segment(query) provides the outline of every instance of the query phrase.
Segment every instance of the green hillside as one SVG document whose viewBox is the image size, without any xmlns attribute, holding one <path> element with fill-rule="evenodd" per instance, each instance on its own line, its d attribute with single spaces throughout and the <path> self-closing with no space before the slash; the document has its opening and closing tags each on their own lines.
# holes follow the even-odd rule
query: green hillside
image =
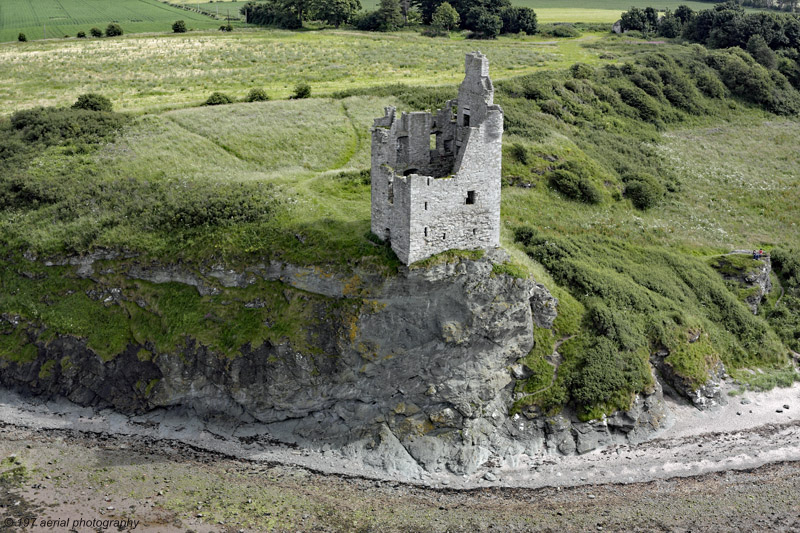
<svg viewBox="0 0 800 533">
<path fill-rule="evenodd" d="M 532 275 L 561 300 L 554 330 L 537 330 L 535 350 L 523 360 L 534 375 L 516 385 L 521 396 L 513 408 L 556 412 L 569 403 L 588 419 L 628 406 L 634 393 L 650 390 L 649 354 L 665 346 L 671 351 L 667 362 L 682 377 L 697 387 L 721 361 L 730 373 L 751 386 L 766 387 L 796 379 L 788 364 L 788 350 L 800 351 L 800 182 L 797 181 L 800 93 L 780 74 L 758 65 L 746 52 L 590 35 L 560 42 L 545 57 L 535 41 L 501 40 L 481 46 L 492 61 L 497 101 L 505 111 L 502 241 L 513 262 L 497 266 L 497 274 Z M 161 64 L 165 82 L 143 103 L 108 75 L 93 84 L 123 104 L 152 111 L 134 115 L 65 109 L 34 109 L 6 116 L 0 126 L 0 248 L 14 268 L 4 270 L 0 308 L 44 329 L 89 338 L 93 350 L 110 359 L 129 343 L 147 340 L 168 349 L 182 331 L 196 335 L 213 348 L 234 357 L 244 341 L 258 341 L 265 333 L 250 319 L 220 307 L 232 329 L 206 327 L 202 306 L 209 304 L 193 291 L 171 286 L 152 288 L 153 294 L 133 294 L 193 310 L 185 315 L 166 311 L 157 324 L 134 309 L 107 308 L 85 296 L 87 282 L 70 276 L 67 268 L 49 273 L 22 255 L 39 259 L 111 249 L 141 254 L 142 258 L 185 265 L 225 264 L 238 267 L 272 259 L 350 273 L 356 267 L 390 275 L 397 267 L 396 258 L 370 235 L 369 129 L 386 104 L 406 109 L 428 109 L 454 97 L 466 41 L 349 34 L 347 32 L 287 33 L 207 38 L 207 44 L 265 43 L 282 55 L 284 70 L 229 54 L 230 61 L 205 71 L 189 61 L 174 73 L 162 65 L 179 65 L 187 44 L 200 42 L 184 37 L 155 39 L 168 63 Z M 764 247 L 776 257 L 775 291 L 756 316 L 743 301 L 748 292 L 724 280 L 713 266 L 730 250 Z M 194 102 L 233 79 L 229 92 L 240 100 L 265 71 L 290 91 L 294 82 L 319 76 L 311 87 L 326 89 L 326 97 L 162 110 Z M 31 85 L 61 104 L 73 100 L 78 83 L 40 77 Z M 292 336 L 308 310 L 283 308 L 268 319 L 283 325 L 271 334 Z M 156 77 L 156 68 L 134 52 L 120 58 L 118 73 L 138 71 L 146 83 Z M 0 354 L 26 357 L 23 337 L 3 335 Z M 558 340 L 564 360 L 557 369 L 544 359 Z M 38 97 L 1 100 L 3 108 L 30 107 Z M 115 41 L 135 50 L 143 40 L 131 37 Z M 758 80 L 752 91 L 740 91 L 739 79 Z M 61 57 L 77 67 L 83 55 L 72 52 Z M 353 84 L 338 68 L 359 70 Z M 194 72 L 199 82 L 181 82 L 181 74 Z M 106 281 L 120 287 L 124 282 L 112 273 Z"/>
<path fill-rule="evenodd" d="M 0 42 L 16 41 L 19 33 L 23 33 L 30 39 L 73 37 L 80 31 L 89 32 L 90 28 L 96 27 L 102 30 L 110 23 L 118 23 L 126 33 L 157 32 L 171 31 L 171 26 L 174 21 L 180 19 L 185 20 L 189 28 L 210 29 L 219 27 L 219 22 L 202 14 L 173 7 L 155 0 L 4 0 L 0 5 Z"/>
</svg>

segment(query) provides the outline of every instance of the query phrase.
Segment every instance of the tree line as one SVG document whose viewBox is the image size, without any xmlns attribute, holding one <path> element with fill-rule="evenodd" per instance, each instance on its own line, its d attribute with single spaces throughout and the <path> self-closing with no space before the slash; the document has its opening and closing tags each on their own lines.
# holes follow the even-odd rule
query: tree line
<svg viewBox="0 0 800 533">
<path fill-rule="evenodd" d="M 493 38 L 502 33 L 537 33 L 536 13 L 531 8 L 512 6 L 510 0 L 381 0 L 378 9 L 373 11 L 361 11 L 360 0 L 264 0 L 258 2 L 252 1 L 242 6 L 241 11 L 247 23 L 293 29 L 302 28 L 303 21 L 316 20 L 339 27 L 343 24 L 351 24 L 358 29 L 369 31 L 394 31 L 410 24 L 422 24 L 426 26 L 425 34 L 438 35 L 457 29 L 469 30 L 475 37 Z"/>
<path fill-rule="evenodd" d="M 684 5 L 680 6 L 673 12 L 668 11 L 662 16 L 652 7 L 642 9 L 633 7 L 622 15 L 621 24 L 623 30 L 635 30 L 670 38 L 678 37 L 713 48 L 731 48 L 738 47 L 746 50 L 760 64 L 769 69 L 776 69 L 788 79 L 794 87 L 800 87 L 800 18 L 797 14 L 760 12 L 748 13 L 737 2 L 730 1 L 713 6 L 713 8 L 696 12 Z"/>
</svg>

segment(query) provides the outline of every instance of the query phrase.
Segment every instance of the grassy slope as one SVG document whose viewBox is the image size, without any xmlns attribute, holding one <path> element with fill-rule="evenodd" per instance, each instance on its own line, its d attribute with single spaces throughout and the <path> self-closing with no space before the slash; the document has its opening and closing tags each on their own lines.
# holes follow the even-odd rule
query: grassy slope
<svg viewBox="0 0 800 533">
<path fill-rule="evenodd" d="M 115 0 L 111 2 L 103 0 L 3 0 L 0 10 L 0 42 L 15 41 L 20 32 L 24 32 L 29 40 L 42 39 L 45 31 L 48 38 L 60 38 L 66 35 L 75 36 L 79 30 L 88 33 L 90 28 L 97 27 L 103 30 L 111 22 L 119 23 L 125 32 L 132 33 L 171 31 L 171 25 L 175 20 L 183 19 L 189 28 L 202 29 L 218 28 L 219 22 L 201 14 L 169 6 L 157 0 Z"/>
<path fill-rule="evenodd" d="M 287 98 L 299 82 L 310 83 L 314 95 L 360 87 L 376 86 L 396 82 L 429 85 L 457 84 L 463 76 L 463 56 L 478 46 L 474 41 L 432 39 L 410 32 L 384 35 L 332 30 L 305 32 L 262 30 L 229 34 L 207 33 L 156 36 L 125 36 L 121 38 L 84 41 L 75 40 L 0 44 L 0 115 L 38 105 L 67 105 L 84 92 L 99 92 L 114 100 L 117 110 L 132 111 L 153 110 L 200 104 L 212 91 L 223 91 L 240 98 L 252 87 L 264 87 L 272 98 Z M 601 62 L 596 51 L 581 45 L 598 37 L 590 35 L 581 39 L 545 40 L 533 36 L 524 40 L 504 37 L 496 41 L 480 42 L 480 49 L 493 58 L 493 78 L 499 79 L 543 69 L 564 68 L 577 61 L 592 63 Z"/>
</svg>

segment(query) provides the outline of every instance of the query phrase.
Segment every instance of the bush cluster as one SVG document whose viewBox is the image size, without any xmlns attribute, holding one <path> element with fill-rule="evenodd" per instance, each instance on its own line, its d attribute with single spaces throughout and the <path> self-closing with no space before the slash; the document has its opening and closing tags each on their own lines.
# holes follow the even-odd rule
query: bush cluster
<svg viewBox="0 0 800 533">
<path fill-rule="evenodd" d="M 260 88 L 252 88 L 249 92 L 246 98 L 246 102 L 251 102 L 268 101 L 269 97 L 267 93 L 264 89 Z"/>
<path fill-rule="evenodd" d="M 625 188 L 624 193 L 626 197 L 630 199 L 633 204 L 637 209 L 645 210 L 657 205 L 663 197 L 666 192 L 664 188 L 655 177 L 647 173 L 641 173 L 639 174 L 624 176 Z"/>
<path fill-rule="evenodd" d="M 577 174 L 567 169 L 557 169 L 550 173 L 549 182 L 554 188 L 569 198 L 591 204 L 596 204 L 602 202 L 602 193 L 591 181 L 588 177 Z"/>
<path fill-rule="evenodd" d="M 234 102 L 233 98 L 224 93 L 220 92 L 214 92 L 207 98 L 203 105 L 212 106 L 217 105 L 221 105 L 230 104 Z"/>
</svg>

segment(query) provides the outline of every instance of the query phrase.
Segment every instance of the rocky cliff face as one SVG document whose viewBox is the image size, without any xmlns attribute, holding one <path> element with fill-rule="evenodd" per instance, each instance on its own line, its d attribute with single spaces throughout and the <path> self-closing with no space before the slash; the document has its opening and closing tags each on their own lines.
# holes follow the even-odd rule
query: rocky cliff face
<svg viewBox="0 0 800 533">
<path fill-rule="evenodd" d="M 558 303 L 541 284 L 493 272 L 493 264 L 505 258 L 499 251 L 479 260 L 460 259 L 426 268 L 402 268 L 398 275 L 387 278 L 364 274 L 354 288 L 352 280 L 282 264 L 258 265 L 243 273 L 218 269 L 195 273 L 180 268 L 130 263 L 124 268 L 126 276 L 155 283 L 174 282 L 192 285 L 202 294 L 214 293 L 213 279 L 224 287 L 246 287 L 258 279 L 272 280 L 337 301 L 349 298 L 358 302 L 356 314 L 334 313 L 320 307 L 308 337 L 313 340 L 313 349 L 301 349 L 288 342 L 245 346 L 238 357 L 224 357 L 189 337 L 178 350 L 160 353 L 150 344 L 129 344 L 122 353 L 105 362 L 91 351 L 84 340 L 67 336 L 46 337 L 7 314 L 0 319 L 3 334 L 25 334 L 37 348 L 35 357 L 25 362 L 0 361 L 0 380 L 5 385 L 46 394 L 61 395 L 83 405 L 110 405 L 124 412 L 141 412 L 160 407 L 180 406 L 204 417 L 222 417 L 231 421 L 258 422 L 270 438 L 316 448 L 335 446 L 373 466 L 408 473 L 446 469 L 456 473 L 470 473 L 485 465 L 515 460 L 521 453 L 580 453 L 619 440 L 642 440 L 663 424 L 665 417 L 660 388 L 650 396 L 636 398 L 631 410 L 597 422 L 579 423 L 564 416 L 531 420 L 507 414 L 514 382 L 510 367 L 533 347 L 533 325 L 551 327 Z M 93 260 L 76 261 L 78 275 L 91 278 L 94 272 Z"/>
</svg>

